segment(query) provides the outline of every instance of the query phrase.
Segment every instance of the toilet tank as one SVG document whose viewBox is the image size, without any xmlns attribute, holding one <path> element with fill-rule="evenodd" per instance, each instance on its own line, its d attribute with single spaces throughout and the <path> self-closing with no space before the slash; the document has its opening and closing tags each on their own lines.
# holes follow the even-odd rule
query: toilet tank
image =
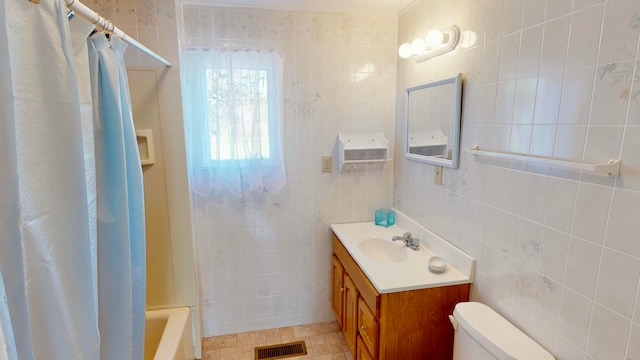
<svg viewBox="0 0 640 360">
<path fill-rule="evenodd" d="M 451 320 L 455 330 L 453 360 L 552 360 L 556 358 L 491 308 L 481 303 L 473 302 L 466 302 L 456 304 Z"/>
</svg>

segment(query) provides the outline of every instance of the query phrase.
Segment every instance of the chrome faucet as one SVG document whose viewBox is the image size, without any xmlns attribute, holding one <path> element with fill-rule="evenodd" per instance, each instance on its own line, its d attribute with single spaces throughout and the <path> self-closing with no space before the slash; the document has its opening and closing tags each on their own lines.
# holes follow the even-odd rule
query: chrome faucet
<svg viewBox="0 0 640 360">
<path fill-rule="evenodd" d="M 401 236 L 393 236 L 392 241 L 400 240 L 404 241 L 405 245 L 415 251 L 419 250 L 420 245 L 420 241 L 419 238 L 414 238 L 410 232 L 406 232 Z"/>
</svg>

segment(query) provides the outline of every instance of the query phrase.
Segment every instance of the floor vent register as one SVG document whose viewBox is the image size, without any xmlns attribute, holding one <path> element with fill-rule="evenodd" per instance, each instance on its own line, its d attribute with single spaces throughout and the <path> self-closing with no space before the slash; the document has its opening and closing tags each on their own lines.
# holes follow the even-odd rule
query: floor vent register
<svg viewBox="0 0 640 360">
<path fill-rule="evenodd" d="M 255 348 L 255 360 L 268 360 L 281 359 L 290 357 L 306 355 L 307 353 L 306 347 L 304 341 L 283 344 L 264 346 Z"/>
</svg>

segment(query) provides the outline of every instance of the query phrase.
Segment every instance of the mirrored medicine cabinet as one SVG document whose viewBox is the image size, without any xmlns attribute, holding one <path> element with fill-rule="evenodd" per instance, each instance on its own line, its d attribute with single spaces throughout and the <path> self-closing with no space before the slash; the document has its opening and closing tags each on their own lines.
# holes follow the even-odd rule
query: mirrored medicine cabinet
<svg viewBox="0 0 640 360">
<path fill-rule="evenodd" d="M 405 105 L 405 148 L 404 155 L 408 159 L 456 169 L 459 165 L 460 147 L 462 88 L 462 73 L 453 76 L 420 84 L 406 88 Z"/>
</svg>

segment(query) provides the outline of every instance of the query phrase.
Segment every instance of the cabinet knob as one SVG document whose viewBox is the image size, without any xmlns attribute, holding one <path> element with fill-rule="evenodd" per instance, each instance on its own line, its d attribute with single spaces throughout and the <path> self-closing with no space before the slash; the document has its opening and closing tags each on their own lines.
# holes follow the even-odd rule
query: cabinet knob
<svg viewBox="0 0 640 360">
<path fill-rule="evenodd" d="M 340 288 L 340 292 L 344 292 L 344 288 Z"/>
<path fill-rule="evenodd" d="M 366 330 L 367 327 L 364 325 L 362 325 L 361 328 L 363 331 Z"/>
</svg>

